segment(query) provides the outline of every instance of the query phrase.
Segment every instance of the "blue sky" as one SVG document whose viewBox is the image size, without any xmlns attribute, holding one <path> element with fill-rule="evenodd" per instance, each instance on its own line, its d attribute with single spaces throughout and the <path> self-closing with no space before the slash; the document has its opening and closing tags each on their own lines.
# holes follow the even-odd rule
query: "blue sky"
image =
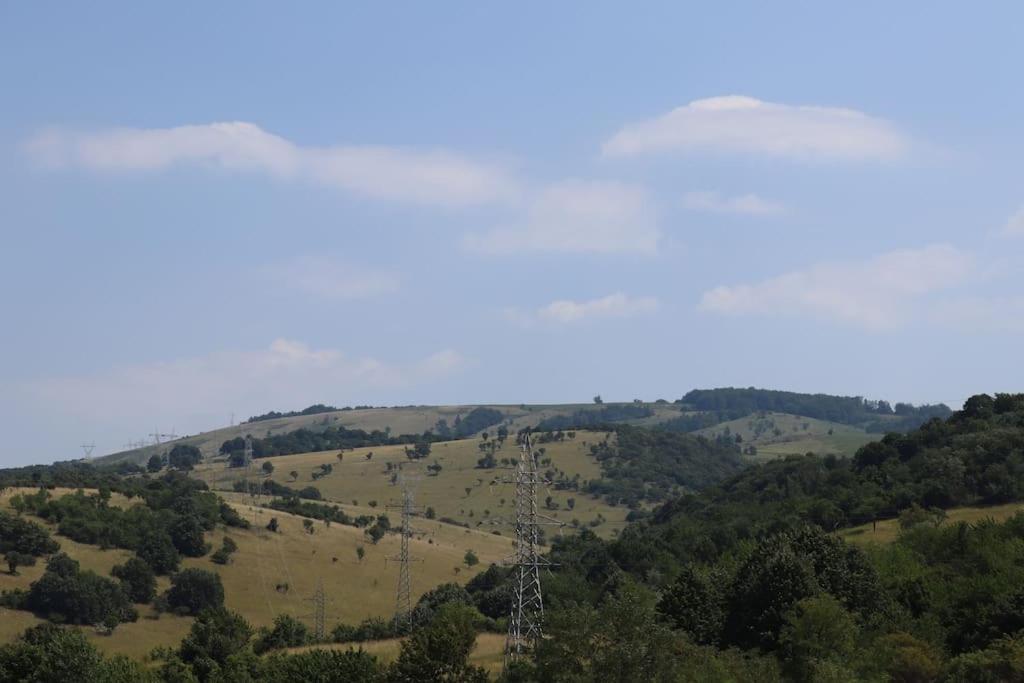
<svg viewBox="0 0 1024 683">
<path fill-rule="evenodd" d="M 701 8 L 675 3 L 423 3 L 354 5 L 305 3 L 298 9 L 267 3 L 32 3 L 0 5 L 0 313 L 0 406 L 5 443 L 0 461 L 11 464 L 76 457 L 83 440 L 108 453 L 157 429 L 191 433 L 255 413 L 329 403 L 547 402 L 676 398 L 694 386 L 760 386 L 956 405 L 971 393 L 1022 389 L 1024 206 L 1021 65 L 1024 60 L 1024 13 L 1015 2 L 968 8 L 955 3 L 713 3 Z"/>
</svg>

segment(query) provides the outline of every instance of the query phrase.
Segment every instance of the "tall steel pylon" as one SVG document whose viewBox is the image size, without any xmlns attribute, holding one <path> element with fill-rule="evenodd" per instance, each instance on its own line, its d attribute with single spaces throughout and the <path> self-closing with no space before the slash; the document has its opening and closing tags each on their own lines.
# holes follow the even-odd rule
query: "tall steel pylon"
<svg viewBox="0 0 1024 683">
<path fill-rule="evenodd" d="M 401 480 L 403 491 L 403 500 L 401 506 L 388 506 L 389 509 L 400 509 L 402 514 L 400 549 L 399 555 L 390 559 L 399 563 L 399 576 L 396 591 L 396 609 L 394 619 L 396 626 L 410 626 L 412 615 L 411 592 L 411 562 L 417 559 L 410 556 L 409 542 L 413 535 L 412 518 L 417 509 L 414 504 L 411 483 L 415 480 L 403 474 Z"/>
<path fill-rule="evenodd" d="M 542 567 L 548 567 L 552 564 L 540 555 L 540 527 L 547 525 L 562 525 L 559 521 L 538 513 L 537 494 L 539 485 L 548 483 L 539 472 L 529 433 L 522 440 L 520 458 L 512 481 L 515 485 L 515 527 L 514 556 L 508 564 L 516 568 L 513 578 L 513 593 L 505 652 L 506 667 L 533 649 L 542 636 L 543 602 L 540 571 Z"/>
</svg>

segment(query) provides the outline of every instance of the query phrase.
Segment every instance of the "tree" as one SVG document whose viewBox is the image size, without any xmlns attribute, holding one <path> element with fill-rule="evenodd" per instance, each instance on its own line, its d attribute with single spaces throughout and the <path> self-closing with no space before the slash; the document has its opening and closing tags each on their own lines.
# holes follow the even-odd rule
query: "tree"
<svg viewBox="0 0 1024 683">
<path fill-rule="evenodd" d="M 468 549 L 465 553 L 464 558 L 464 562 L 467 567 L 472 567 L 479 564 L 479 559 L 472 549 Z"/>
<path fill-rule="evenodd" d="M 272 532 L 277 532 L 279 528 L 279 524 L 276 517 L 272 517 L 266 526 L 266 529 Z"/>
<path fill-rule="evenodd" d="M 182 642 L 178 654 L 184 662 L 190 663 L 201 680 L 207 680 L 213 672 L 227 664 L 232 657 L 241 653 L 246 649 L 252 634 L 252 628 L 241 615 L 227 610 L 222 605 L 202 610 L 192 625 L 189 633 Z"/>
<path fill-rule="evenodd" d="M 103 663 L 101 655 L 80 630 L 46 623 L 27 629 L 16 641 L 0 647 L 0 681 L 26 681 L 34 683 L 92 681 L 99 681 Z"/>
<path fill-rule="evenodd" d="M 17 568 L 20 566 L 34 566 L 36 563 L 36 558 L 31 555 L 14 551 L 8 551 L 4 557 L 9 569 L 10 575 L 17 575 Z"/>
<path fill-rule="evenodd" d="M 314 533 L 314 525 L 312 519 L 304 518 L 302 522 L 304 528 L 307 533 L 312 534 Z"/>
<path fill-rule="evenodd" d="M 298 472 L 293 470 L 289 474 L 292 480 L 292 481 L 296 481 L 298 478 L 299 474 Z"/>
<path fill-rule="evenodd" d="M 164 532 L 145 534 L 136 550 L 138 557 L 151 567 L 157 575 L 165 575 L 176 571 L 180 562 L 180 555 L 168 533 Z"/>
<path fill-rule="evenodd" d="M 428 506 L 425 511 L 425 518 L 432 520 L 436 518 L 436 510 L 432 507 Z"/>
<path fill-rule="evenodd" d="M 327 682 L 357 681 L 361 683 L 382 683 L 385 679 L 385 671 L 374 656 L 362 650 L 336 650 L 314 649 L 306 652 L 288 655 L 277 653 L 265 657 L 258 680 L 289 682 Z"/>
<path fill-rule="evenodd" d="M 202 523 L 195 515 L 181 515 L 169 528 L 170 536 L 174 547 L 183 555 L 189 557 L 200 557 L 206 554 L 209 548 L 205 541 L 204 528 Z"/>
<path fill-rule="evenodd" d="M 60 547 L 45 528 L 36 523 L 4 512 L 0 512 L 0 552 L 16 551 L 22 553 L 37 556 L 47 555 L 56 552 Z"/>
<path fill-rule="evenodd" d="M 51 557 L 41 578 L 31 584 L 25 603 L 26 607 L 37 614 L 45 615 L 50 619 L 75 624 L 104 624 L 112 626 L 125 621 L 134 621 L 138 616 L 132 607 L 127 596 L 119 583 L 90 571 L 81 571 L 79 563 L 61 552 Z"/>
<path fill-rule="evenodd" d="M 272 474 L 274 470 L 274 466 L 272 462 L 268 461 L 264 461 L 261 467 L 262 471 L 268 476 Z"/>
<path fill-rule="evenodd" d="M 657 606 L 657 611 L 669 620 L 673 628 L 686 632 L 697 644 L 716 644 L 722 626 L 723 612 L 719 597 L 705 577 L 696 571 L 692 565 L 685 565 L 673 583 L 664 593 Z"/>
<path fill-rule="evenodd" d="M 181 614 L 197 615 L 204 610 L 222 607 L 224 602 L 224 589 L 219 575 L 213 572 L 196 568 L 188 568 L 171 577 L 171 586 L 166 595 L 167 604 L 175 612 Z"/>
<path fill-rule="evenodd" d="M 173 447 L 168 456 L 168 463 L 171 468 L 183 471 L 192 470 L 194 466 L 202 461 L 202 457 L 201 453 L 197 447 L 187 444 L 178 444 Z"/>
<path fill-rule="evenodd" d="M 365 556 L 365 550 L 363 546 L 360 545 L 356 547 L 357 560 L 361 563 Z"/>
<path fill-rule="evenodd" d="M 454 683 L 484 683 L 489 679 L 485 670 L 469 664 L 468 659 L 476 641 L 475 623 L 478 613 L 470 606 L 455 604 L 447 604 L 442 606 L 433 620 L 426 626 L 416 630 L 402 642 L 399 656 L 390 673 L 389 679 L 397 683 L 414 683 L 424 681 L 444 681 Z"/>
<path fill-rule="evenodd" d="M 431 622 L 444 605 L 457 604 L 473 607 L 473 599 L 464 587 L 456 583 L 447 583 L 440 585 L 421 596 L 412 612 L 411 618 L 414 626 L 423 626 Z"/>
<path fill-rule="evenodd" d="M 275 618 L 271 629 L 261 629 L 261 635 L 254 644 L 254 650 L 258 655 L 271 650 L 306 645 L 311 638 L 307 626 L 290 615 L 282 614 Z"/>
<path fill-rule="evenodd" d="M 601 396 L 596 394 L 593 398 L 593 403 L 599 405 L 603 404 L 604 402 Z"/>
<path fill-rule="evenodd" d="M 784 653 L 783 660 L 790 674 L 797 680 L 812 681 L 817 679 L 816 670 L 820 662 L 830 662 L 840 667 L 848 668 L 855 652 L 858 629 L 851 614 L 832 596 L 825 594 L 801 600 L 787 616 L 779 638 Z"/>
<path fill-rule="evenodd" d="M 124 564 L 114 566 L 111 570 L 111 575 L 120 580 L 123 588 L 131 601 L 135 603 L 150 603 L 156 595 L 157 584 L 155 572 L 147 563 L 137 557 L 128 559 Z"/>
<path fill-rule="evenodd" d="M 149 459 L 147 463 L 147 469 L 150 473 L 154 473 L 158 472 L 163 468 L 164 464 L 163 458 L 157 454 L 153 454 Z"/>
</svg>

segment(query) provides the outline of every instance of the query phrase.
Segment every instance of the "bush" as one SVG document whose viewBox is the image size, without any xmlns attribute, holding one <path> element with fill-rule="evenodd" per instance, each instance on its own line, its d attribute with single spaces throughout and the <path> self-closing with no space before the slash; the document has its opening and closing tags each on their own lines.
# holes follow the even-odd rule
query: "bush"
<svg viewBox="0 0 1024 683">
<path fill-rule="evenodd" d="M 196 568 L 188 568 L 174 575 L 171 580 L 172 585 L 166 594 L 166 602 L 169 609 L 179 614 L 197 615 L 204 610 L 224 607 L 224 590 L 220 577 L 216 573 Z"/>
<path fill-rule="evenodd" d="M 111 575 L 120 580 L 124 591 L 134 603 L 148 603 L 152 601 L 156 594 L 157 585 L 155 572 L 147 563 L 135 557 L 128 560 L 123 564 L 114 566 L 111 571 Z"/>
<path fill-rule="evenodd" d="M 115 626 L 120 622 L 137 620 L 137 615 L 120 584 L 90 571 L 81 571 L 78 562 L 62 553 L 54 556 L 48 561 L 46 571 L 40 579 L 32 583 L 25 604 L 28 609 L 53 621 L 65 623 Z"/>
<path fill-rule="evenodd" d="M 308 628 L 301 622 L 289 615 L 282 614 L 277 616 L 271 629 L 262 629 L 262 634 L 254 644 L 254 650 L 258 655 L 271 650 L 305 645 L 311 640 Z"/>
</svg>

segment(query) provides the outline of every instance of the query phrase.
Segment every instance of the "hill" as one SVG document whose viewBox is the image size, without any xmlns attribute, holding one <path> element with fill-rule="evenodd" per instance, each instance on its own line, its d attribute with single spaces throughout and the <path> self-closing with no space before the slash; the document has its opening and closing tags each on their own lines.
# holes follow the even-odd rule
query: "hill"
<svg viewBox="0 0 1024 683">
<path fill-rule="evenodd" d="M 502 422 L 512 433 L 527 427 L 533 428 L 545 421 L 567 418 L 621 405 L 633 408 L 635 403 L 623 404 L 499 405 L 420 406 L 347 409 L 303 414 L 303 410 L 286 416 L 268 418 L 213 430 L 167 442 L 119 452 L 97 458 L 95 462 L 102 464 L 125 462 L 144 464 L 153 454 L 164 454 L 172 446 L 178 444 L 195 445 L 206 455 L 215 455 L 223 441 L 245 434 L 262 437 L 286 434 L 301 429 L 320 431 L 339 426 L 371 432 L 378 431 L 396 435 L 421 435 L 429 430 L 436 430 L 441 421 L 451 426 L 478 407 L 502 412 Z M 633 424 L 651 424 L 670 419 L 678 414 L 678 407 L 665 403 L 642 403 L 643 416 L 610 422 Z M 464 436 L 476 436 L 482 429 L 468 433 Z"/>
<path fill-rule="evenodd" d="M 860 427 L 792 414 L 760 411 L 750 415 L 721 423 L 694 432 L 713 439 L 735 439 L 749 460 L 760 461 L 781 457 L 811 453 L 822 455 L 832 454 L 852 457 L 860 446 L 881 439 L 882 434 L 870 434 Z"/>
</svg>

